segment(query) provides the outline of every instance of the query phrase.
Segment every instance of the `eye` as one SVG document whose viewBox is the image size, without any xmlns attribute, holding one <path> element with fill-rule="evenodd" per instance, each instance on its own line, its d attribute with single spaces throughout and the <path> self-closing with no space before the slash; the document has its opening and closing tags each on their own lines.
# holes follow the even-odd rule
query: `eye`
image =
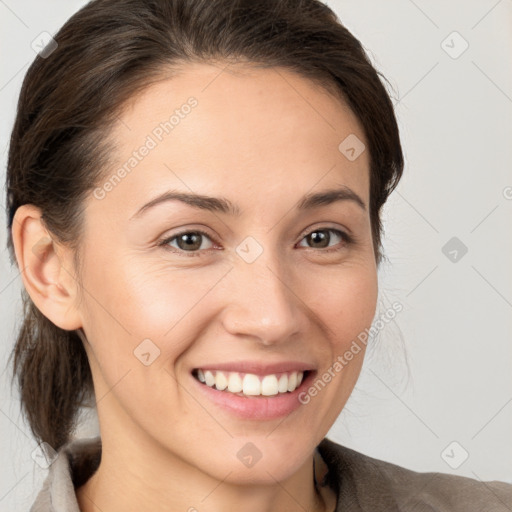
<svg viewBox="0 0 512 512">
<path fill-rule="evenodd" d="M 210 236 L 205 232 L 201 230 L 188 230 L 164 239 L 158 242 L 158 246 L 162 246 L 167 250 L 186 256 L 200 256 L 201 252 L 213 248 L 214 244 Z M 305 248 L 321 249 L 325 252 L 340 250 L 352 242 L 351 237 L 342 231 L 332 228 L 317 229 L 304 236 L 302 240 L 310 244 Z M 340 244 L 341 242 L 341 247 L 335 247 Z M 205 240 L 209 241 L 205 244 Z"/>
<path fill-rule="evenodd" d="M 195 255 L 201 250 L 206 250 L 212 248 L 213 246 L 212 240 L 206 232 L 199 230 L 194 230 L 192 231 L 185 231 L 172 236 L 163 240 L 158 243 L 159 246 L 169 247 L 177 249 L 177 252 L 188 252 L 190 256 Z M 204 244 L 205 239 L 209 240 L 210 243 Z"/>
<path fill-rule="evenodd" d="M 322 229 L 316 229 L 305 236 L 302 240 L 305 241 L 309 244 L 309 248 L 327 249 L 326 253 L 332 250 L 339 250 L 351 242 L 351 238 L 345 233 L 339 230 L 331 228 L 324 228 Z M 341 247 L 337 248 L 334 247 L 341 242 L 344 244 Z M 332 241 L 335 245 L 330 245 Z M 334 234 L 334 237 L 330 234 Z"/>
</svg>

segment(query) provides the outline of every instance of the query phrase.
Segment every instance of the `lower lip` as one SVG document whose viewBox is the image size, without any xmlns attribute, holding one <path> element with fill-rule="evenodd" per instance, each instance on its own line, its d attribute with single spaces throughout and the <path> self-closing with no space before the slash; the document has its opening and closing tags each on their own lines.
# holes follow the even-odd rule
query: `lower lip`
<svg viewBox="0 0 512 512">
<path fill-rule="evenodd" d="M 292 392 L 271 396 L 250 396 L 244 397 L 225 391 L 221 391 L 203 384 L 191 375 L 191 377 L 204 395 L 217 405 L 241 418 L 261 421 L 279 418 L 289 415 L 303 404 L 299 400 L 299 395 L 309 387 L 310 383 L 314 377 L 315 371 L 310 371 L 306 378 L 302 381 L 299 387 Z"/>
</svg>

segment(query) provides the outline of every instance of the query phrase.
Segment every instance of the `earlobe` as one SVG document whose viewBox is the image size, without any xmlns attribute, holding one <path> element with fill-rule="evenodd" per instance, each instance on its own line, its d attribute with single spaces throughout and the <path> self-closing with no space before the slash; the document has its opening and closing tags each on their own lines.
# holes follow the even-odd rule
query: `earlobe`
<svg viewBox="0 0 512 512">
<path fill-rule="evenodd" d="M 12 235 L 16 258 L 24 286 L 37 308 L 58 327 L 67 330 L 73 330 L 81 327 L 81 320 L 75 305 L 78 288 L 78 284 L 74 277 L 74 270 L 71 265 L 71 259 L 66 257 L 69 253 L 64 247 L 56 242 L 45 226 L 41 216 L 41 210 L 33 205 L 26 204 L 19 207 L 14 216 L 12 227 Z"/>
</svg>

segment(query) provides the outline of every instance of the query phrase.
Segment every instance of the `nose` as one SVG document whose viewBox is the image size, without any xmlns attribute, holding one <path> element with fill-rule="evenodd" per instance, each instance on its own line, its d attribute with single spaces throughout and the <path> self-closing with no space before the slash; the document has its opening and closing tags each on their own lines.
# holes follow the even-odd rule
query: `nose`
<svg viewBox="0 0 512 512">
<path fill-rule="evenodd" d="M 261 344 L 268 345 L 285 342 L 301 331 L 304 319 L 304 304 L 294 291 L 292 273 L 284 269 L 276 263 L 276 258 L 265 257 L 261 255 L 255 262 L 249 264 L 239 260 L 230 274 L 230 281 L 225 293 L 229 301 L 223 311 L 222 320 L 223 326 L 231 335 L 257 338 Z"/>
</svg>

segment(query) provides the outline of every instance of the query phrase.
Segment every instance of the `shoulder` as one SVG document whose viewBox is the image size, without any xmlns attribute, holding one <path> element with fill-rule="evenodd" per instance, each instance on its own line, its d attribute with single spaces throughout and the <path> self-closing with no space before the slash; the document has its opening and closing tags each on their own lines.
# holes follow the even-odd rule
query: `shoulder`
<svg viewBox="0 0 512 512">
<path fill-rule="evenodd" d="M 338 510 L 363 511 L 367 510 L 387 512 L 406 510 L 412 512 L 426 512 L 430 511 L 443 512 L 510 512 L 512 508 L 512 484 L 495 481 L 486 482 L 465 477 L 435 472 L 418 472 L 368 456 L 324 438 L 318 448 L 329 469 L 328 481 L 338 494 Z"/>
<path fill-rule="evenodd" d="M 81 486 L 98 468 L 101 457 L 101 438 L 98 436 L 93 438 L 73 439 L 60 448 L 55 458 L 50 462 L 49 471 L 41 489 L 31 507 L 29 512 L 80 512 L 76 498 L 75 489 Z"/>
</svg>

